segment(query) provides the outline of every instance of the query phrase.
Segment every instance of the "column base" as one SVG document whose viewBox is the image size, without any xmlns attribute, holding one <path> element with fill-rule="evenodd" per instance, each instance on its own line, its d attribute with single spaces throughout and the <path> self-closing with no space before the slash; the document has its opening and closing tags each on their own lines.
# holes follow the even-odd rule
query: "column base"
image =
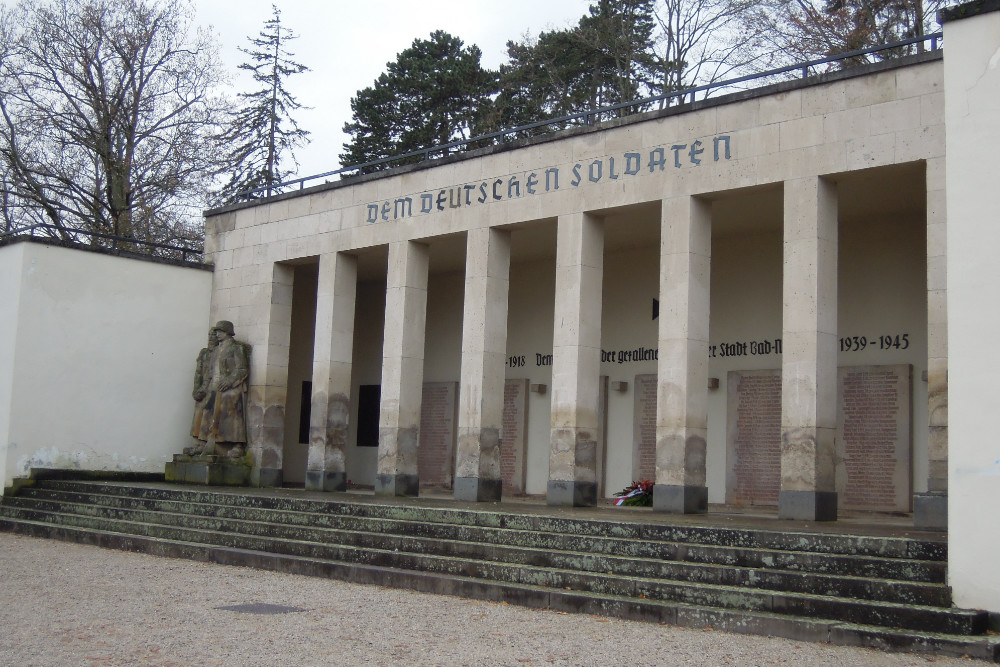
<svg viewBox="0 0 1000 667">
<path fill-rule="evenodd" d="M 417 475 L 399 474 L 395 475 L 387 474 L 376 474 L 374 493 L 378 496 L 415 497 L 419 495 L 419 479 Z"/>
<path fill-rule="evenodd" d="M 779 519 L 814 521 L 837 521 L 837 493 L 820 491 L 787 491 L 781 490 L 779 494 L 778 513 Z"/>
<path fill-rule="evenodd" d="M 305 488 L 308 491 L 317 491 L 330 492 L 345 491 L 347 487 L 346 473 L 342 472 L 312 471 L 306 471 Z"/>
<path fill-rule="evenodd" d="M 657 484 L 653 488 L 653 511 L 680 514 L 702 514 L 707 513 L 708 505 L 708 492 L 706 486 L 663 485 Z"/>
<path fill-rule="evenodd" d="M 557 480 L 549 480 L 547 484 L 546 498 L 548 506 L 581 507 L 593 507 L 597 505 L 597 484 L 592 482 L 577 482 Z"/>
<path fill-rule="evenodd" d="M 250 485 L 255 487 L 266 488 L 280 488 L 283 483 L 283 473 L 282 469 L 268 468 L 254 468 L 251 473 L 250 480 Z"/>
<path fill-rule="evenodd" d="M 913 520 L 914 528 L 919 530 L 940 531 L 946 531 L 948 526 L 948 496 L 944 493 L 914 493 L 913 502 L 914 515 Z"/>
<path fill-rule="evenodd" d="M 500 502 L 502 493 L 502 480 L 469 477 L 465 478 L 454 478 L 454 500 L 470 502 Z"/>
</svg>

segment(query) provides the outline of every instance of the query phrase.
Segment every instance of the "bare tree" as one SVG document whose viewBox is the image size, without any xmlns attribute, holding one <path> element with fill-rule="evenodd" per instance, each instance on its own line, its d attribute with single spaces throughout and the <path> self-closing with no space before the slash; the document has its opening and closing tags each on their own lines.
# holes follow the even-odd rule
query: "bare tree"
<svg viewBox="0 0 1000 667">
<path fill-rule="evenodd" d="M 14 225 L 46 223 L 69 239 L 77 229 L 129 238 L 160 241 L 195 240 L 198 236 L 197 214 L 203 206 L 214 154 L 210 140 L 222 102 L 210 93 L 221 78 L 217 49 L 209 34 L 191 29 L 192 7 L 187 0 L 23 0 L 11 9 L 0 9 L 3 43 L 0 65 L 0 159 L 7 174 L 5 214 Z"/>
<path fill-rule="evenodd" d="M 821 3 L 810 0 L 766 0 L 758 4 L 753 21 L 758 30 L 766 36 L 772 52 L 783 55 L 785 62 L 797 62 L 822 58 L 874 47 L 929 34 L 938 9 L 946 3 L 942 0 L 827 0 Z M 831 64 L 830 68 L 862 64 L 922 51 L 923 44 L 919 43 L 862 56 L 858 56 Z"/>
<path fill-rule="evenodd" d="M 760 49 L 760 32 L 748 19 L 758 3 L 754 0 L 660 0 L 656 16 L 660 29 L 657 51 L 660 74 L 658 93 L 664 94 L 694 86 L 712 83 L 744 73 L 765 68 L 767 64 L 767 54 Z"/>
</svg>

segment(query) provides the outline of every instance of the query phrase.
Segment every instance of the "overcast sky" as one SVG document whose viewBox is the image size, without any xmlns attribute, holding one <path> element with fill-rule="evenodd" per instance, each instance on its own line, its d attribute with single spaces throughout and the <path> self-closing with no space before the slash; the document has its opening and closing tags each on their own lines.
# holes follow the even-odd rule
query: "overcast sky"
<svg viewBox="0 0 1000 667">
<path fill-rule="evenodd" d="M 337 169 L 343 144 L 348 138 L 342 131 L 343 124 L 351 119 L 350 100 L 359 90 L 372 84 L 388 62 L 417 38 L 427 38 L 432 31 L 440 28 L 462 39 L 467 44 L 477 44 L 483 52 L 483 66 L 495 69 L 505 58 L 505 42 L 510 39 L 518 39 L 527 32 L 537 35 L 540 31 L 574 24 L 587 10 L 589 0 L 282 0 L 273 3 L 280 7 L 282 23 L 300 36 L 290 45 L 297 61 L 310 67 L 312 71 L 291 77 L 288 87 L 309 110 L 302 110 L 297 117 L 301 127 L 311 132 L 311 143 L 296 153 L 300 163 L 299 177 Z M 223 59 L 228 69 L 235 74 L 237 65 L 246 59 L 236 48 L 248 46 L 247 37 L 258 33 L 271 15 L 272 0 L 195 0 L 198 25 L 213 27 L 221 43 Z M 234 92 L 249 85 L 234 76 Z"/>
</svg>

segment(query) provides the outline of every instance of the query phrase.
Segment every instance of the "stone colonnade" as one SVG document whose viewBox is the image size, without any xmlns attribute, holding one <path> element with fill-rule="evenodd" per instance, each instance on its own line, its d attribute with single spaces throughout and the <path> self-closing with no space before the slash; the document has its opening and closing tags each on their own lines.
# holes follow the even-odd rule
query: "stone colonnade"
<svg viewBox="0 0 1000 667">
<path fill-rule="evenodd" d="M 784 182 L 780 518 L 807 520 L 836 520 L 835 452 L 837 365 L 838 200 L 836 183 L 814 175 Z M 660 248 L 660 302 L 654 510 L 677 513 L 707 512 L 706 456 L 712 202 L 699 196 L 678 196 L 661 201 Z M 597 500 L 597 442 L 604 242 L 603 219 L 585 211 L 558 216 L 551 400 L 551 430 L 547 500 L 552 505 L 594 506 Z M 499 449 L 505 367 L 511 232 L 489 227 L 469 230 L 467 240 L 455 498 L 474 502 L 501 498 Z M 406 240 L 389 244 L 376 493 L 386 495 L 418 494 L 417 454 L 424 355 L 429 252 L 427 244 Z M 345 450 L 349 414 L 357 261 L 351 254 L 339 252 L 320 256 L 307 486 L 311 490 L 345 489 Z M 938 257 L 928 257 L 930 420 L 930 500 L 917 499 L 917 527 L 932 527 L 943 520 L 934 503 L 946 502 L 946 342 L 943 338 L 944 291 Z M 275 265 L 266 368 L 274 368 L 288 351 L 289 269 Z M 263 416 L 256 441 L 257 481 L 264 485 L 274 476 L 273 463 L 280 438 L 280 419 Z M 928 168 L 928 236 L 945 223 L 938 199 L 944 175 Z M 284 388 L 265 378 L 259 404 L 279 409 Z"/>
</svg>

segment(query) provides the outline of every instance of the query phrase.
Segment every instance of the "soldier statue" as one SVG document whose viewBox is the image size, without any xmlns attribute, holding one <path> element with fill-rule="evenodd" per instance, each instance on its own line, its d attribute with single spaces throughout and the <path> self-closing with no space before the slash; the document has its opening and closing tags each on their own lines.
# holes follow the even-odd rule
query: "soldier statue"
<svg viewBox="0 0 1000 667">
<path fill-rule="evenodd" d="M 198 442 L 194 446 L 184 449 L 186 454 L 224 455 L 235 460 L 243 456 L 247 440 L 246 411 L 250 350 L 250 346 L 235 339 L 235 333 L 232 321 L 219 321 L 210 331 L 208 346 L 200 351 L 196 363 L 193 396 L 196 403 L 191 434 Z"/>
</svg>

